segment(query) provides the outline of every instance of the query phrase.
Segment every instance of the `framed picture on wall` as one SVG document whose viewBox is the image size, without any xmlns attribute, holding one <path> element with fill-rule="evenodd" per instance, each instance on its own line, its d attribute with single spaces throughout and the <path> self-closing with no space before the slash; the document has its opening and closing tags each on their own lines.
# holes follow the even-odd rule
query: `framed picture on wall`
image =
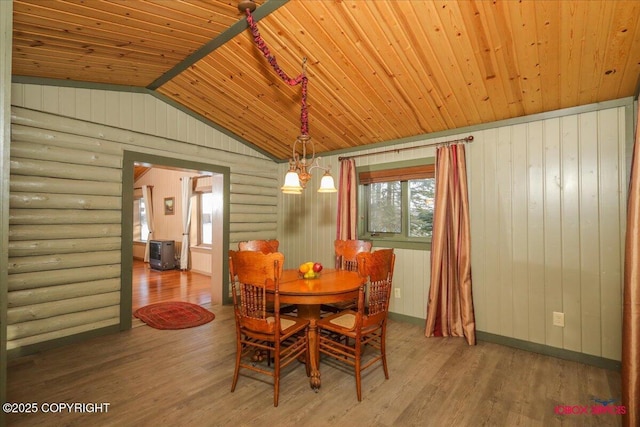
<svg viewBox="0 0 640 427">
<path fill-rule="evenodd" d="M 173 197 L 167 197 L 169 198 L 164 198 L 164 214 L 167 215 L 173 215 L 175 211 L 175 198 Z"/>
</svg>

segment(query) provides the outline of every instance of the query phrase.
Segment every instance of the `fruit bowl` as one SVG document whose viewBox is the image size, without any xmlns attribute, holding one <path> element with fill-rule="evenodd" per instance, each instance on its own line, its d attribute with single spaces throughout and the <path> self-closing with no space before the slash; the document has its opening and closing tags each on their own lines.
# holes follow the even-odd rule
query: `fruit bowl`
<svg viewBox="0 0 640 427">
<path fill-rule="evenodd" d="M 303 279 L 310 280 L 316 279 L 320 277 L 320 273 L 323 268 L 322 264 L 315 262 L 310 261 L 304 263 L 299 266 L 298 270 L 298 274 L 299 278 Z"/>
</svg>

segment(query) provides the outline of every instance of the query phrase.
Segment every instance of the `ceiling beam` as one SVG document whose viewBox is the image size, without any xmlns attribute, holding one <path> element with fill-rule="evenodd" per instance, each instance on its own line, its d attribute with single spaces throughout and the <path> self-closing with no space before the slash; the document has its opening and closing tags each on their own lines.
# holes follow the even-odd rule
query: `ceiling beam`
<svg viewBox="0 0 640 427">
<path fill-rule="evenodd" d="M 218 36 L 207 43 L 176 65 L 153 82 L 146 87 L 150 90 L 155 90 L 172 79 L 191 66 L 248 28 L 247 21 L 243 18 L 230 27 Z M 251 14 L 256 22 L 271 14 L 290 0 L 268 0 Z"/>
</svg>

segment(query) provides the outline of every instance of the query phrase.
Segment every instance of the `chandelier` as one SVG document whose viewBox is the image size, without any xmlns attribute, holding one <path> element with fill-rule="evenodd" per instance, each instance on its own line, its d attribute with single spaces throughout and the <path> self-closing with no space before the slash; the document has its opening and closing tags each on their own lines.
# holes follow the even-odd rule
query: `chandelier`
<svg viewBox="0 0 640 427">
<path fill-rule="evenodd" d="M 250 0 L 241 0 L 238 5 L 238 9 L 246 14 L 248 26 L 251 30 L 255 44 L 263 54 L 280 78 L 290 86 L 301 84 L 301 112 L 300 116 L 301 124 L 300 134 L 295 141 L 292 148 L 292 156 L 289 162 L 289 169 L 285 176 L 284 185 L 280 188 L 284 194 L 301 194 L 312 176 L 311 171 L 316 168 L 324 171 L 318 192 L 323 193 L 332 193 L 338 191 L 335 187 L 334 180 L 330 173 L 330 167 L 324 167 L 319 164 L 320 157 L 316 157 L 314 144 L 308 132 L 307 87 L 308 80 L 306 76 L 306 58 L 303 59 L 302 73 L 294 78 L 290 78 L 278 65 L 275 56 L 271 55 L 268 47 L 261 37 L 256 24 L 251 14 L 256 9 L 256 4 Z"/>
</svg>

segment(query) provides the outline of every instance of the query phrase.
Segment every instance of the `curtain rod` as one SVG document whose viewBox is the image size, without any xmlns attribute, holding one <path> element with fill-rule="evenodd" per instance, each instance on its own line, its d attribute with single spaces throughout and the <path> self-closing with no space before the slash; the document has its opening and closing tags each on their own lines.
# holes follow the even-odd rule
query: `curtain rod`
<svg viewBox="0 0 640 427">
<path fill-rule="evenodd" d="M 214 175 L 210 175 L 206 174 L 204 175 L 202 175 L 190 177 L 189 178 L 193 179 L 197 179 L 211 177 Z M 182 177 L 179 179 L 181 180 L 184 178 Z"/>
<path fill-rule="evenodd" d="M 446 141 L 441 142 L 437 142 L 416 146 L 400 148 L 370 153 L 366 153 L 352 156 L 338 157 L 338 161 L 373 155 L 389 153 L 397 153 L 401 151 L 407 150 L 427 147 L 437 145 L 443 145 L 461 142 L 472 142 L 475 138 L 471 135 L 464 138 Z"/>
<path fill-rule="evenodd" d="M 134 190 L 138 189 L 142 189 L 142 187 L 134 187 Z M 147 185 L 147 187 L 152 188 L 153 188 L 153 185 Z"/>
</svg>

